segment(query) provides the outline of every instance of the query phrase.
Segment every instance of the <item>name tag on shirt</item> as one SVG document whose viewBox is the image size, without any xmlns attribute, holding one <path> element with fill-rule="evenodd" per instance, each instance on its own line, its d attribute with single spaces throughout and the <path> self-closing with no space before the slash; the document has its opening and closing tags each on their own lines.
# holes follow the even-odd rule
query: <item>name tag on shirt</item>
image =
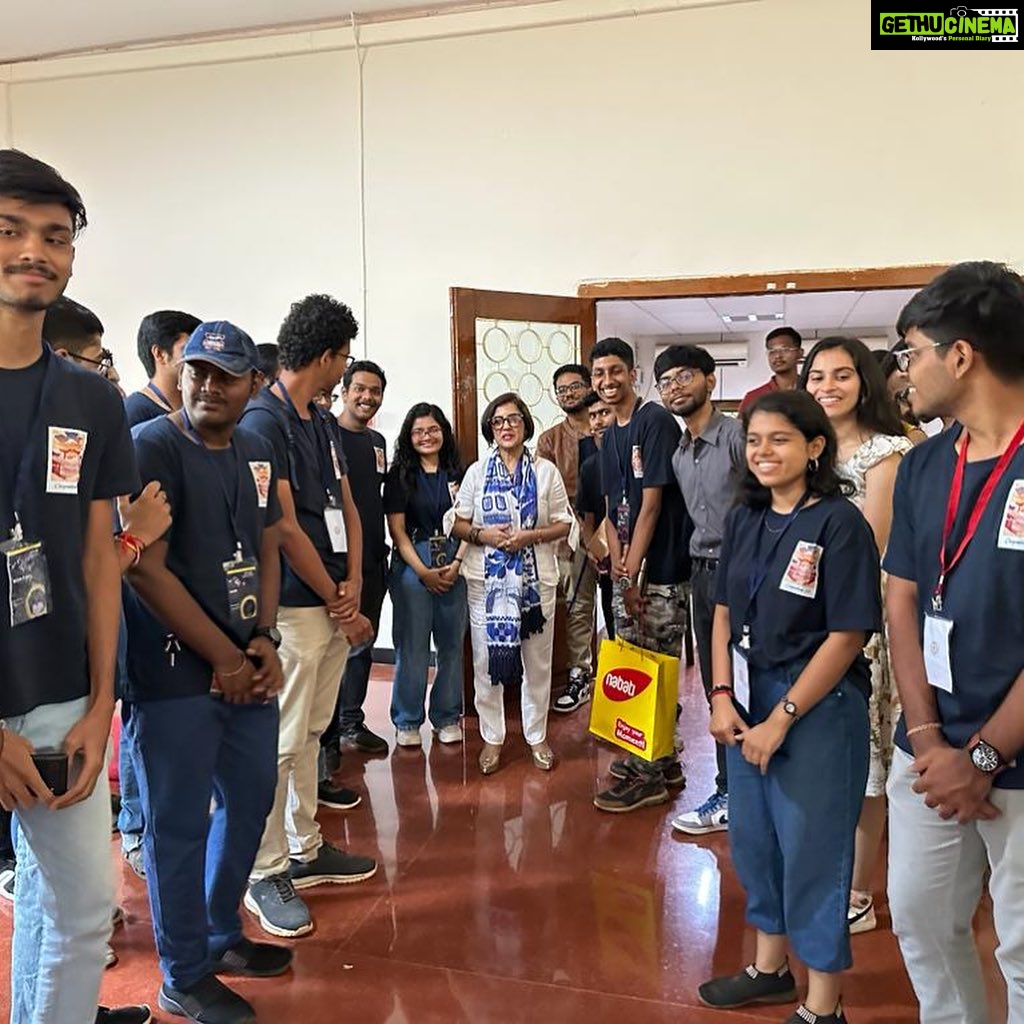
<svg viewBox="0 0 1024 1024">
<path fill-rule="evenodd" d="M 376 472 L 381 475 L 386 474 L 386 464 L 385 451 L 382 447 L 374 446 Z"/>
<path fill-rule="evenodd" d="M 259 574 L 257 562 L 250 559 L 233 559 L 222 564 L 225 579 L 231 623 L 235 627 L 255 624 L 259 610 Z"/>
<path fill-rule="evenodd" d="M 336 506 L 327 506 L 324 510 L 324 518 L 325 524 L 331 544 L 332 553 L 347 553 L 347 535 L 343 510 Z"/>
<path fill-rule="evenodd" d="M 749 666 L 745 652 L 735 643 L 732 647 L 732 672 L 734 701 L 745 711 L 749 711 L 750 701 L 750 691 Z"/>
<path fill-rule="evenodd" d="M 637 444 L 632 446 L 631 465 L 634 478 L 639 479 L 643 479 L 644 475 L 644 467 L 641 446 Z"/>
<path fill-rule="evenodd" d="M 813 599 L 816 595 L 819 577 L 819 565 L 823 550 L 822 546 L 806 541 L 798 541 L 779 586 L 780 590 L 800 596 Z"/>
<path fill-rule="evenodd" d="M 931 686 L 949 693 L 953 693 L 953 682 L 951 664 L 951 636 L 954 624 L 951 619 L 928 613 L 925 617 L 924 628 L 923 653 L 927 679 Z"/>
<path fill-rule="evenodd" d="M 51 592 L 47 561 L 43 543 L 39 541 L 16 539 L 0 544 L 0 550 L 3 554 L 8 576 L 8 582 L 10 626 L 17 627 L 47 615 L 51 610 Z"/>
<path fill-rule="evenodd" d="M 997 545 L 1000 549 L 1024 551 L 1024 479 L 1017 479 L 1012 482 L 1001 519 Z"/>
<path fill-rule="evenodd" d="M 257 494 L 259 507 L 264 509 L 268 506 L 271 478 L 271 465 L 269 461 L 249 461 L 248 465 L 253 478 Z"/>
<path fill-rule="evenodd" d="M 50 426 L 48 432 L 47 477 L 46 490 L 47 494 L 77 494 L 88 437 L 88 432 L 80 429 Z"/>
</svg>

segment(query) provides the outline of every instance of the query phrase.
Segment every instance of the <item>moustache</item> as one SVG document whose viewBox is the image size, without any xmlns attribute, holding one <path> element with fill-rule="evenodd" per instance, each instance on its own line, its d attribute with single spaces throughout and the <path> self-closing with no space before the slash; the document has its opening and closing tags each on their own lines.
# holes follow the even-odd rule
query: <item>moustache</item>
<svg viewBox="0 0 1024 1024">
<path fill-rule="evenodd" d="M 5 273 L 10 275 L 30 273 L 39 275 L 45 277 L 49 280 L 55 280 L 57 275 L 44 265 L 36 264 L 19 263 L 19 264 L 5 268 Z"/>
</svg>

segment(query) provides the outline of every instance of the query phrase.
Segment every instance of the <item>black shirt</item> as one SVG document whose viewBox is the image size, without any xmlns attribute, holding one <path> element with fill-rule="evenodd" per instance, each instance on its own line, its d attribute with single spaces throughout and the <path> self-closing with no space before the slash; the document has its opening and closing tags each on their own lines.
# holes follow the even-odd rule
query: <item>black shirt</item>
<svg viewBox="0 0 1024 1024">
<path fill-rule="evenodd" d="M 223 565 L 234 558 L 240 542 L 243 558 L 258 561 L 263 530 L 276 522 L 281 514 L 276 491 L 277 475 L 272 449 L 265 440 L 244 429 L 235 429 L 230 449 L 210 451 L 187 437 L 169 418 L 161 417 L 141 426 L 134 435 L 141 476 L 146 480 L 158 480 L 167 496 L 173 520 L 167 535 L 166 567 L 177 576 L 206 614 L 243 649 L 258 621 L 254 620 L 246 627 L 232 625 Z M 129 586 L 125 590 L 130 698 L 135 701 L 200 695 L 210 691 L 212 667 L 195 652 L 176 640 Z"/>
<path fill-rule="evenodd" d="M 460 479 L 450 475 L 442 469 L 434 473 L 427 473 L 421 467 L 417 469 L 414 486 L 410 493 L 394 466 L 389 470 L 384 490 L 384 509 L 387 514 L 404 514 L 406 531 L 413 543 L 443 533 L 442 521 L 445 513 L 452 507 Z"/>
<path fill-rule="evenodd" d="M 576 510 L 581 516 L 589 513 L 595 515 L 595 525 L 599 524 L 605 518 L 605 503 L 601 483 L 601 458 L 599 450 L 595 450 L 593 454 L 580 464 L 577 483 L 576 504 Z"/>
<path fill-rule="evenodd" d="M 752 667 L 766 669 L 812 657 L 830 632 L 863 630 L 868 636 L 882 628 L 879 558 L 870 526 L 856 507 L 843 497 L 830 497 L 804 507 L 792 518 L 744 505 L 734 507 L 727 516 L 716 583 L 716 603 L 729 608 L 732 643 L 740 642 L 745 624 L 750 626 L 749 662 Z M 864 693 L 870 693 L 870 676 L 866 658 L 859 654 L 849 674 Z M 760 579 L 760 585 L 751 601 L 751 582 Z"/>
<path fill-rule="evenodd" d="M 386 443 L 382 435 L 375 430 L 352 431 L 339 424 L 348 470 L 349 483 L 362 526 L 363 538 L 363 566 L 378 573 L 380 564 L 387 559 L 388 549 L 385 538 L 382 489 L 387 471 Z"/>
<path fill-rule="evenodd" d="M 615 524 L 617 508 L 624 497 L 629 503 L 628 536 L 632 538 L 641 507 L 643 489 L 657 487 L 662 489 L 661 509 L 647 554 L 647 580 L 653 584 L 673 584 L 688 581 L 690 573 L 689 539 L 693 528 L 672 467 L 672 457 L 678 446 L 682 431 L 674 417 L 663 407 L 654 403 L 644 403 L 637 406 L 629 423 L 625 427 L 615 423 L 605 432 L 600 453 L 603 489 L 607 502 L 608 515 Z"/>
<path fill-rule="evenodd" d="M 309 403 L 310 420 L 302 420 L 295 410 L 264 388 L 248 405 L 240 421 L 244 427 L 269 441 L 282 479 L 289 479 L 298 522 L 315 547 L 328 574 L 336 584 L 347 578 L 347 554 L 333 552 L 324 517 L 329 493 L 340 509 L 341 505 L 341 478 L 347 470 L 340 429 L 332 417 Z M 285 607 L 314 607 L 323 605 L 321 598 L 298 577 L 282 555 L 282 580 L 281 605 Z"/>
<path fill-rule="evenodd" d="M 167 410 L 162 407 L 151 397 L 143 391 L 138 391 L 127 396 L 124 403 L 129 426 L 133 428 L 143 423 L 167 414 Z"/>
<path fill-rule="evenodd" d="M 51 593 L 51 612 L 17 627 L 11 627 L 9 583 L 4 559 L 0 556 L 0 718 L 21 715 L 43 704 L 65 702 L 87 696 L 90 690 L 86 635 L 86 599 L 82 567 L 85 534 L 92 502 L 133 493 L 140 487 L 121 397 L 104 378 L 54 355 L 47 345 L 41 360 L 27 369 L 0 371 L 0 539 L 7 540 L 14 523 L 15 479 L 24 459 L 24 486 L 17 495 L 18 512 L 25 538 L 44 542 Z"/>
</svg>

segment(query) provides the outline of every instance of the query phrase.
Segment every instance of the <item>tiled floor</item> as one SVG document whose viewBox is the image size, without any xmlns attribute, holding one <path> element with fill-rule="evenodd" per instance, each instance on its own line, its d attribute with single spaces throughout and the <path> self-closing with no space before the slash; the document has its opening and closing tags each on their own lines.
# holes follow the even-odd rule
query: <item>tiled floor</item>
<svg viewBox="0 0 1024 1024">
<path fill-rule="evenodd" d="M 471 722 L 465 748 L 427 743 L 422 751 L 402 749 L 377 760 L 347 754 L 339 780 L 365 794 L 363 805 L 350 812 L 324 812 L 324 833 L 341 845 L 379 858 L 379 875 L 362 885 L 306 892 L 317 921 L 316 932 L 295 942 L 295 970 L 279 980 L 235 982 L 268 1024 L 357 1021 L 361 1024 L 551 1024 L 640 1022 L 658 1024 L 784 1020 L 790 1010 L 776 1007 L 722 1015 L 698 1006 L 695 991 L 700 980 L 750 961 L 753 939 L 743 924 L 743 897 L 735 878 L 724 833 L 700 841 L 680 839 L 670 831 L 669 815 L 706 797 L 713 768 L 700 685 L 688 675 L 683 701 L 688 787 L 669 805 L 617 816 L 596 811 L 590 801 L 615 753 L 586 737 L 586 709 L 569 716 L 552 714 L 550 740 L 560 760 L 550 775 L 533 768 L 519 733 L 510 736 L 500 772 L 484 779 L 475 765 L 480 742 Z M 916 1019 L 913 997 L 883 907 L 880 930 L 853 938 L 856 963 L 846 985 L 845 1002 L 851 1024 L 909 1024 Z M 106 1003 L 154 1001 L 158 980 L 144 885 L 117 861 L 127 924 L 113 938 L 121 963 L 106 973 L 102 996 Z M 370 686 L 369 725 L 389 737 L 387 672 Z M 990 913 L 979 914 L 989 968 L 994 1021 L 1005 1018 L 1005 1000 L 991 958 Z M 0 909 L 0 942 L 8 942 L 10 910 Z M 7 977 L 0 992 L 0 1018 L 8 1013 Z M 260 934 L 243 910 L 251 935 Z"/>
</svg>

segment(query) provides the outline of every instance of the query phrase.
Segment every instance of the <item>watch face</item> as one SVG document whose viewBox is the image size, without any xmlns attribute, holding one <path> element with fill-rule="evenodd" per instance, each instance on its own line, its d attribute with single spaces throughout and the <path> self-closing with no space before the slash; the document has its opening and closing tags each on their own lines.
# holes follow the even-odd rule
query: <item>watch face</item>
<svg viewBox="0 0 1024 1024">
<path fill-rule="evenodd" d="M 788 714 L 794 717 L 798 716 L 798 710 L 795 704 L 790 700 L 788 700 L 783 703 L 783 710 Z"/>
<path fill-rule="evenodd" d="M 992 773 L 1000 766 L 1000 757 L 993 747 L 983 741 L 978 741 L 970 751 L 971 760 L 975 767 L 985 773 Z"/>
</svg>

